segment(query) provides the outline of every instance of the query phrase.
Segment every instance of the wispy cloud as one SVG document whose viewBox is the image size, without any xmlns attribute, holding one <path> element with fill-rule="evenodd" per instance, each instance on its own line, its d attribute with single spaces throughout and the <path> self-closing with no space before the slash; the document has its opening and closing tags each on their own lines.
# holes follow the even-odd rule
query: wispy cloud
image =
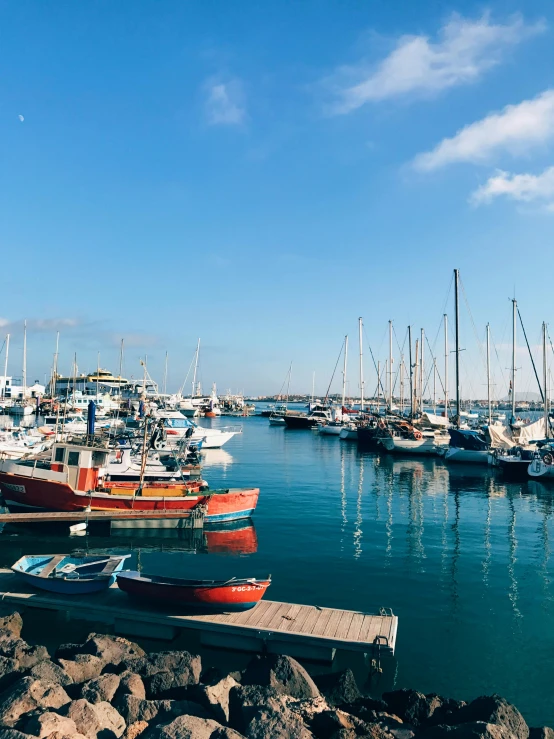
<svg viewBox="0 0 554 739">
<path fill-rule="evenodd" d="M 206 117 L 210 125 L 226 125 L 235 126 L 243 124 L 246 119 L 245 95 L 242 82 L 236 78 L 226 81 L 217 80 L 212 77 L 205 85 L 206 100 L 205 105 Z"/>
<path fill-rule="evenodd" d="M 500 62 L 505 50 L 544 30 L 546 26 L 542 21 L 532 24 L 526 24 L 520 15 L 513 16 L 506 24 L 492 23 L 488 13 L 476 20 L 468 20 L 456 14 L 439 30 L 435 41 L 424 35 L 404 35 L 398 39 L 392 52 L 377 65 L 362 61 L 352 66 L 343 66 L 323 82 L 335 99 L 330 111 L 336 114 L 345 114 L 357 109 L 365 104 L 408 95 L 415 97 L 427 97 L 458 85 L 474 82 L 486 71 Z"/>
<path fill-rule="evenodd" d="M 521 174 L 513 174 L 503 171 L 499 171 L 491 177 L 471 195 L 470 202 L 475 205 L 486 204 L 501 196 L 515 201 L 524 202 L 536 202 L 547 205 L 548 210 L 554 210 L 554 167 L 548 167 L 539 176 L 527 173 Z"/>
<path fill-rule="evenodd" d="M 550 89 L 533 99 L 524 101 L 516 105 L 508 105 L 501 112 L 490 114 L 481 120 L 464 127 L 451 138 L 445 138 L 431 151 L 418 155 L 414 161 L 414 166 L 421 171 L 429 171 L 457 162 L 466 162 L 481 163 L 489 161 L 491 156 L 501 150 L 507 151 L 514 155 L 526 153 L 531 148 L 544 143 L 554 138 L 554 90 Z"/>
</svg>

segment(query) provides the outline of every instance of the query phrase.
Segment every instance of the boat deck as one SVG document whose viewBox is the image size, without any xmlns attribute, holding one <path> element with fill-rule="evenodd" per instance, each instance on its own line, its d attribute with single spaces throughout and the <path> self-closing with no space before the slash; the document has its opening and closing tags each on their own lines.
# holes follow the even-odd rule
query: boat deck
<svg viewBox="0 0 554 739">
<path fill-rule="evenodd" d="M 399 619 L 389 611 L 379 614 L 263 600 L 251 610 L 236 613 L 185 615 L 160 610 L 131 600 L 114 585 L 105 592 L 77 598 L 39 591 L 24 583 L 9 570 L 0 569 L 0 601 L 22 608 L 35 608 L 64 612 L 71 618 L 98 621 L 110 624 L 116 633 L 162 639 L 173 639 L 182 631 L 199 631 L 202 645 L 258 652 L 266 651 L 315 660 L 332 661 L 337 649 L 385 656 L 394 654 Z"/>
</svg>

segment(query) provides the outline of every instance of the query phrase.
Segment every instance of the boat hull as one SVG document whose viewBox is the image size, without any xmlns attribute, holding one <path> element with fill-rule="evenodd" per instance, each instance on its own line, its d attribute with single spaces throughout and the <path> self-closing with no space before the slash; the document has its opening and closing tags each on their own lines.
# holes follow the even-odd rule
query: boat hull
<svg viewBox="0 0 554 739">
<path fill-rule="evenodd" d="M 319 427 L 319 433 L 322 435 L 336 436 L 340 436 L 341 430 L 342 432 L 343 426 L 341 425 L 324 425 Z"/>
<path fill-rule="evenodd" d="M 22 510 L 51 511 L 82 511 L 90 506 L 90 510 L 113 511 L 156 511 L 187 512 L 191 515 L 199 506 L 207 506 L 205 522 L 228 521 L 251 517 L 256 507 L 259 494 L 259 488 L 229 490 L 224 492 L 209 491 L 199 492 L 184 496 L 164 496 L 162 491 L 160 495 L 144 497 L 134 496 L 130 490 L 125 494 L 116 494 L 97 492 L 87 493 L 73 490 L 69 484 L 8 473 L 0 471 L 0 486 L 6 505 L 10 511 Z"/>
<path fill-rule="evenodd" d="M 443 449 L 432 440 L 426 439 L 411 439 L 387 438 L 381 440 L 381 443 L 388 452 L 399 454 L 406 454 L 426 456 L 439 456 L 443 453 Z"/>
<path fill-rule="evenodd" d="M 117 579 L 118 587 L 132 597 L 163 603 L 182 608 L 212 612 L 231 612 L 248 610 L 254 607 L 261 599 L 270 584 L 269 580 L 262 581 L 242 582 L 205 586 L 200 584 L 184 584 L 188 581 L 169 580 L 157 582 L 147 577 L 143 577 L 137 572 L 126 572 L 119 575 Z"/>
<path fill-rule="evenodd" d="M 288 429 L 310 429 L 318 426 L 319 425 L 317 421 L 307 416 L 287 415 L 285 418 L 285 424 Z"/>
<path fill-rule="evenodd" d="M 455 463 L 478 464 L 488 465 L 488 451 L 468 450 L 455 447 L 449 447 L 444 456 L 445 461 Z"/>
<path fill-rule="evenodd" d="M 73 579 L 61 577 L 41 577 L 37 574 L 33 574 L 32 560 L 39 560 L 50 561 L 51 556 L 24 557 L 17 561 L 12 568 L 18 577 L 32 586 L 45 591 L 61 594 L 74 595 L 90 594 L 104 591 L 114 583 L 118 572 L 122 569 L 126 557 L 122 557 L 110 576 L 96 578 L 92 576 L 79 579 Z M 67 556 L 67 562 L 72 561 L 78 564 L 83 563 L 87 560 L 105 562 L 107 557 L 94 557 L 72 558 Z M 25 560 L 29 560 L 30 572 L 24 571 L 17 566 Z M 102 570 L 102 565 L 99 565 L 99 570 Z"/>
</svg>

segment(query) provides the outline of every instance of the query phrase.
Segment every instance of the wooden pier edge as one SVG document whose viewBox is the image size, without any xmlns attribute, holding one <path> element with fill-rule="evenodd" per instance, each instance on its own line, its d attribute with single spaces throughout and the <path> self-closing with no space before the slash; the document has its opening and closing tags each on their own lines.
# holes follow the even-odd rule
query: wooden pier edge
<svg viewBox="0 0 554 739">
<path fill-rule="evenodd" d="M 2 603 L 63 613 L 69 618 L 101 622 L 110 625 L 116 633 L 133 637 L 173 640 L 182 631 L 200 631 L 200 642 L 206 646 L 252 652 L 271 652 L 318 661 L 331 662 L 337 650 L 356 652 L 369 655 L 392 656 L 395 650 L 398 620 L 395 615 L 384 615 L 263 600 L 253 609 L 238 613 L 203 615 L 180 615 L 164 612 L 136 604 L 114 585 L 103 593 L 76 598 L 34 590 L 18 579 L 10 570 L 0 569 L 0 599 Z"/>
</svg>

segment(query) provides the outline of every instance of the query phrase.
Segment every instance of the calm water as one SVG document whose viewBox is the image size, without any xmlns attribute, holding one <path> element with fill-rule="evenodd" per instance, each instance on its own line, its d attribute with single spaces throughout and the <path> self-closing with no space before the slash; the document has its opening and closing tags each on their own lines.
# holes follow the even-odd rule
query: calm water
<svg viewBox="0 0 554 739">
<path fill-rule="evenodd" d="M 434 461 L 358 453 L 356 444 L 306 431 L 290 431 L 269 425 L 267 419 L 256 417 L 246 419 L 217 419 L 210 423 L 221 426 L 239 420 L 245 431 L 220 450 L 206 453 L 204 475 L 212 487 L 256 485 L 262 489 L 253 527 L 232 534 L 235 554 L 229 554 L 228 539 L 190 538 L 190 534 L 125 531 L 109 538 L 90 535 L 76 539 L 60 535 L 5 531 L 0 537 L 0 565 L 10 564 L 24 551 L 61 551 L 75 548 L 133 550 L 145 570 L 195 576 L 260 575 L 272 573 L 271 599 L 366 610 L 388 605 L 400 618 L 395 664 L 383 682 L 466 699 L 483 693 L 498 692 L 516 703 L 531 725 L 554 724 L 554 709 L 548 686 L 554 652 L 553 517 L 553 489 L 538 483 L 506 484 L 486 468 L 467 469 Z"/>
</svg>

